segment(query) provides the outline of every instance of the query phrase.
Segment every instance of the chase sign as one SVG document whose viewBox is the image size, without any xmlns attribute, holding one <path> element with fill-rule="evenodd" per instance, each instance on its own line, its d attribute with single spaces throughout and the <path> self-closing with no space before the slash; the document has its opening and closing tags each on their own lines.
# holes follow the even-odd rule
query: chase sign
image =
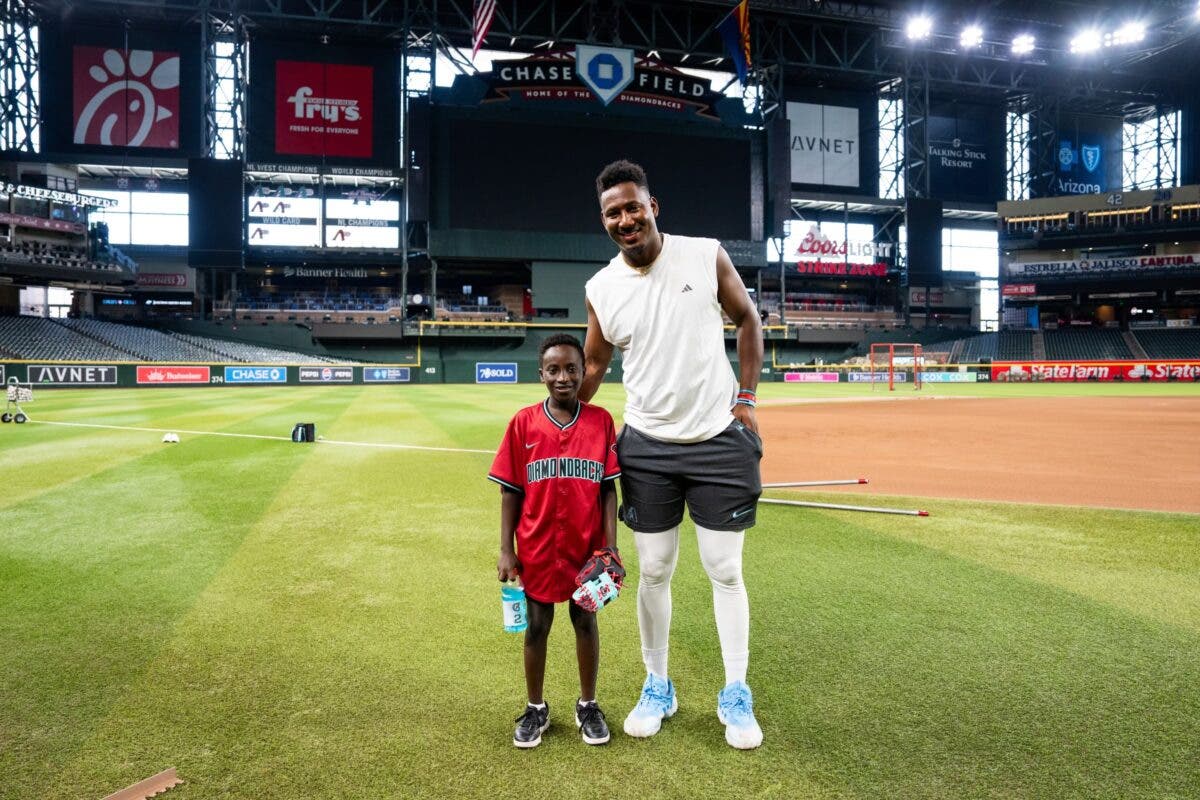
<svg viewBox="0 0 1200 800">
<path fill-rule="evenodd" d="M 635 77 L 633 51 L 626 49 L 611 48 L 588 45 L 577 45 L 576 50 L 576 70 L 578 77 L 606 106 L 626 88 Z"/>
</svg>

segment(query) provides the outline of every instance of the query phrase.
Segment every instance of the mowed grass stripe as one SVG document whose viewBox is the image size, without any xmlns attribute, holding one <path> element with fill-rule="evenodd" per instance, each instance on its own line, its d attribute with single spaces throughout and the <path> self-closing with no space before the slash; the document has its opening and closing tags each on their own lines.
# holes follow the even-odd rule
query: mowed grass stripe
<svg viewBox="0 0 1200 800">
<path fill-rule="evenodd" d="M 169 638 L 171 628 L 267 506 L 277 490 L 310 451 L 286 443 L 249 442 L 232 452 L 220 441 L 198 437 L 179 446 L 158 445 L 154 455 L 133 459 L 6 509 L 0 537 L 0 639 L 20 645 L 0 651 L 0 737 L 6 744 L 0 756 L 0 786 L 12 786 L 16 797 L 44 795 L 69 756 Z M 93 786 L 82 796 L 90 796 L 106 786 Z M 52 438 L 58 429 L 42 428 Z"/>
<path fill-rule="evenodd" d="M 752 672 L 769 744 L 755 755 L 727 749 L 712 711 L 722 678 L 706 583 L 688 526 L 676 586 L 677 619 L 671 670 L 680 687 L 682 711 L 658 738 L 640 743 L 619 735 L 603 752 L 587 748 L 576 739 L 567 711 L 575 692 L 569 626 L 558 620 L 547 688 L 558 722 L 544 745 L 532 754 L 513 753 L 509 710 L 520 703 L 519 638 L 499 634 L 493 577 L 495 502 L 452 457 L 355 451 L 310 458 L 178 630 L 178 635 L 76 764 L 80 777 L 106 769 L 103 753 L 136 753 L 146 761 L 127 765 L 132 774 L 168 759 L 193 776 L 179 797 L 258 796 L 492 797 L 539 777 L 530 796 L 575 798 L 594 784 L 593 769 L 624 776 L 611 795 L 693 797 L 697 786 L 736 796 L 859 797 L 1069 796 L 1112 797 L 1175 791 L 1195 776 L 1181 761 L 1195 728 L 1196 678 L 1186 657 L 1196 638 L 976 564 L 884 537 L 828 514 L 766 516 L 752 536 L 747 565 L 755 613 Z M 617 726 L 642 680 L 632 601 L 605 609 L 603 695 Z M 180 709 L 165 727 L 156 715 L 172 699 Z M 339 501 L 313 505 L 314 484 Z"/>
<path fill-rule="evenodd" d="M 932 509 L 932 517 L 918 520 L 862 514 L 852 518 L 860 527 L 982 564 L 987 567 L 1046 584 L 1148 619 L 1200 633 L 1200 515 L 1162 512 L 1116 512 L 1102 509 L 954 501 L 921 500 L 919 506 Z M 915 507 L 911 499 L 869 496 L 854 501 L 863 505 Z M 846 495 L 791 493 L 795 497 L 822 502 L 847 502 Z"/>
<path fill-rule="evenodd" d="M 1195 632 L 1116 609 L 1053 587 L 876 533 L 855 517 L 824 512 L 794 513 L 781 530 L 782 509 L 768 512 L 758 552 L 750 551 L 747 570 L 758 621 L 767 609 L 788 608 L 757 625 L 756 673 L 776 672 L 760 693 L 764 719 L 795 732 L 794 756 L 823 762 L 829 770 L 848 776 L 855 795 L 901 797 L 1184 797 L 1200 780 L 1195 744 L 1200 733 L 1200 639 Z"/>
</svg>

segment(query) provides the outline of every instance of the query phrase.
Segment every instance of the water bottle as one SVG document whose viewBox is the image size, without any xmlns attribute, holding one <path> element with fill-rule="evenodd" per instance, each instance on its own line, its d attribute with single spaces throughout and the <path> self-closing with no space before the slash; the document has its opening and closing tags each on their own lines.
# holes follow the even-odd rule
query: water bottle
<svg viewBox="0 0 1200 800">
<path fill-rule="evenodd" d="M 501 586 L 501 594 L 504 630 L 511 633 L 517 633 L 524 632 L 528 626 L 527 602 L 523 587 L 519 581 L 514 585 L 505 584 Z"/>
</svg>

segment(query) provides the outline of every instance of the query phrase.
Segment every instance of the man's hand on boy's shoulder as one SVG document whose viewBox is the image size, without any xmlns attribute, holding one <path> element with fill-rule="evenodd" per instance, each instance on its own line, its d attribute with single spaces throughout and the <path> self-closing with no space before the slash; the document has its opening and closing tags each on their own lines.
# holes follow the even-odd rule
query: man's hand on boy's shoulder
<svg viewBox="0 0 1200 800">
<path fill-rule="evenodd" d="M 516 554 L 512 552 L 501 552 L 497 562 L 498 580 L 504 582 L 515 580 L 519 577 L 521 566 Z"/>
</svg>

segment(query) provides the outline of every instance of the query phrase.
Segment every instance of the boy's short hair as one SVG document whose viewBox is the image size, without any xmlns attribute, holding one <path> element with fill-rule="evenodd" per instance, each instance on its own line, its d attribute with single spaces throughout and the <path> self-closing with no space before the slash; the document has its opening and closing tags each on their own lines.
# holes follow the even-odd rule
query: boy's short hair
<svg viewBox="0 0 1200 800">
<path fill-rule="evenodd" d="M 551 348 L 557 346 L 569 346 L 574 348 L 579 352 L 581 361 L 586 361 L 582 344 L 576 337 L 570 334 L 561 333 L 552 335 L 543 340 L 539 349 L 539 368 L 546 352 Z"/>
<path fill-rule="evenodd" d="M 649 192 L 648 180 L 645 172 L 641 166 L 628 160 L 618 160 L 607 165 L 600 173 L 596 179 L 597 196 L 601 195 L 610 188 L 621 183 L 630 182 L 641 188 L 645 188 Z"/>
</svg>

